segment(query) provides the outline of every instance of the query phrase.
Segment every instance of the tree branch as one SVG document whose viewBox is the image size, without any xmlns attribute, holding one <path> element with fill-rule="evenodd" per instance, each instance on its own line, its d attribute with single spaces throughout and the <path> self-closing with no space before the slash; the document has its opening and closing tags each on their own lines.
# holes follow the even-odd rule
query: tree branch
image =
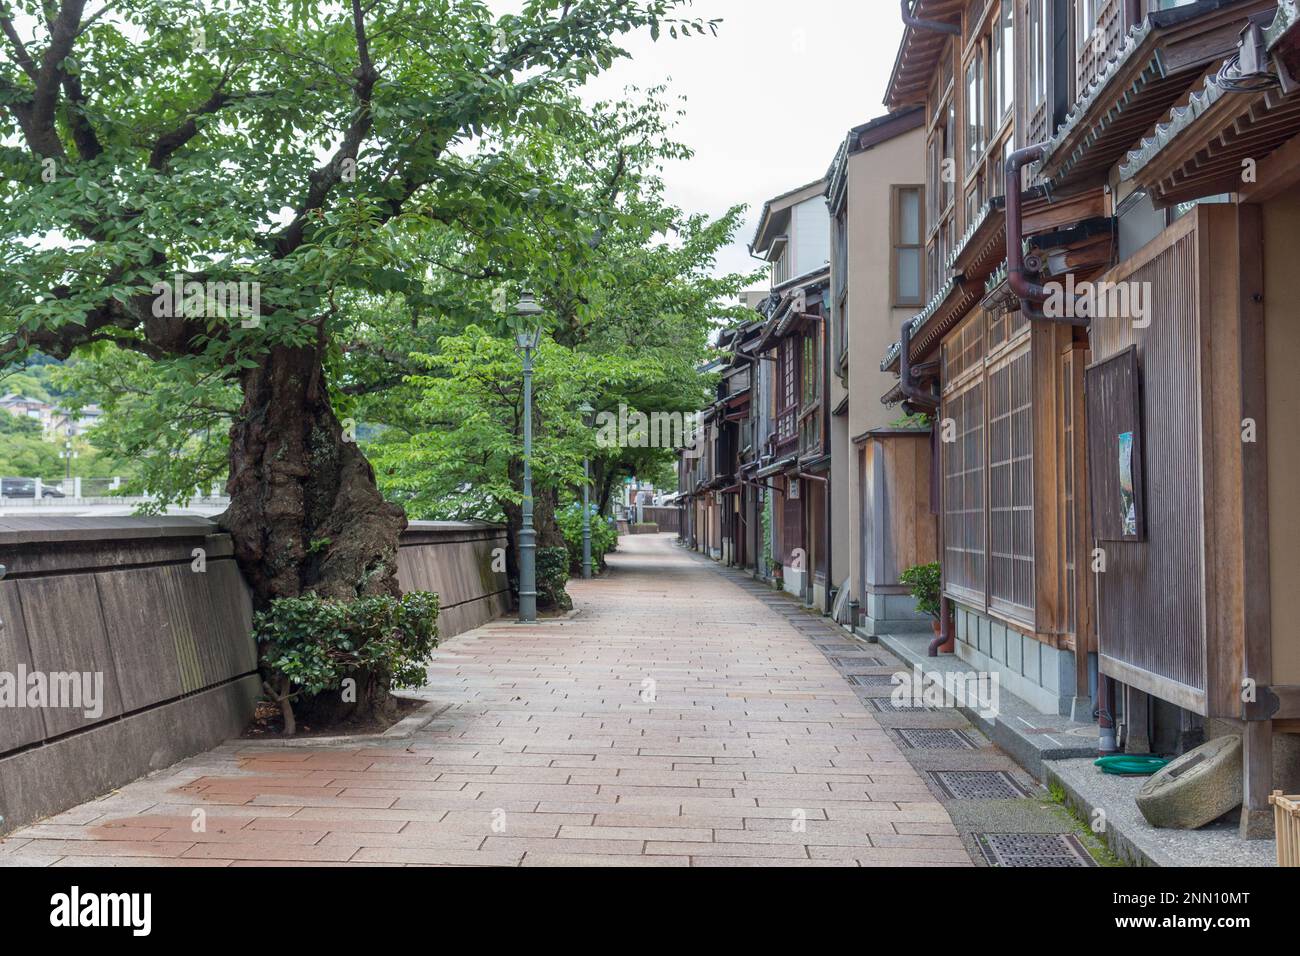
<svg viewBox="0 0 1300 956">
<path fill-rule="evenodd" d="M 64 0 L 49 25 L 51 40 L 44 53 L 35 82 L 35 90 L 24 128 L 24 134 L 31 149 L 43 158 L 63 157 L 65 153 L 57 133 L 55 124 L 59 91 L 66 76 L 62 63 L 71 53 L 81 22 L 86 0 Z"/>
<path fill-rule="evenodd" d="M 152 150 L 148 164 L 152 170 L 162 170 L 175 152 L 195 137 L 199 132 L 197 117 L 214 114 L 228 104 L 233 98 L 223 90 L 230 77 L 230 68 L 227 67 L 212 93 L 206 101 L 189 114 L 181 124 L 159 137 Z"/>
<path fill-rule="evenodd" d="M 21 38 L 18 34 L 10 17 L 0 17 L 0 28 L 13 46 L 17 63 L 34 82 L 37 78 L 38 70 Z"/>
<path fill-rule="evenodd" d="M 358 65 L 354 93 L 357 104 L 352 121 L 338 149 L 328 162 L 310 175 L 307 192 L 292 221 L 272 242 L 278 258 L 287 257 L 300 246 L 304 240 L 307 223 L 313 213 L 322 208 L 330 193 L 341 180 L 346 162 L 350 160 L 355 164 L 361 145 L 373 126 L 371 107 L 373 91 L 378 75 L 371 60 L 363 10 L 359 0 L 351 0 L 353 27 L 357 45 Z"/>
</svg>

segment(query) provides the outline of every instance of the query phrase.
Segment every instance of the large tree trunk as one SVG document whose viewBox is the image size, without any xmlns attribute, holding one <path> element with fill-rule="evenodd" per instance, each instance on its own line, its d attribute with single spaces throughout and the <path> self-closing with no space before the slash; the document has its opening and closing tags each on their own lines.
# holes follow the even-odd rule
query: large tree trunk
<svg viewBox="0 0 1300 956">
<path fill-rule="evenodd" d="M 385 501 L 377 488 L 372 467 L 332 412 L 317 349 L 277 347 L 241 375 L 244 403 L 231 430 L 229 495 L 232 503 L 222 522 L 232 534 L 235 556 L 253 592 L 256 607 L 265 608 L 273 599 L 312 594 L 342 601 L 370 595 L 401 595 L 396 576 L 397 548 L 407 519 L 400 508 Z M 328 693 L 298 709 L 307 719 L 333 721 L 391 711 L 384 675 L 358 675 L 356 701 L 347 703 Z"/>
</svg>

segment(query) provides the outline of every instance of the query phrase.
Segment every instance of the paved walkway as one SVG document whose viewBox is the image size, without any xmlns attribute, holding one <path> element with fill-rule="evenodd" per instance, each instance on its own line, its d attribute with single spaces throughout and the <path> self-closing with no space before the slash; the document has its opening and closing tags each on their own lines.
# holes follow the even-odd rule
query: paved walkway
<svg viewBox="0 0 1300 956">
<path fill-rule="evenodd" d="M 669 536 L 626 536 L 608 577 L 570 584 L 580 614 L 527 627 L 503 620 L 446 641 L 430 669 L 428 696 L 451 706 L 409 741 L 286 748 L 235 741 L 10 836 L 0 846 L 0 864 L 254 865 L 258 864 L 593 865 L 971 865 L 948 814 L 848 682 L 788 614 L 677 548 Z"/>
</svg>

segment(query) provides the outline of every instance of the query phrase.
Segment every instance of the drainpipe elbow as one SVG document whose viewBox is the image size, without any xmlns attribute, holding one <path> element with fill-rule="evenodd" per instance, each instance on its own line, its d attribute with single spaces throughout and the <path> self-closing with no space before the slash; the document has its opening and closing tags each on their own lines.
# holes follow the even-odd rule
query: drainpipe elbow
<svg viewBox="0 0 1300 956">
<path fill-rule="evenodd" d="M 1090 324 L 1086 317 L 1078 317 L 1078 310 L 1069 310 L 1061 317 L 1045 315 L 1039 305 L 1050 297 L 1043 285 L 1033 281 L 1029 277 L 1037 274 L 1038 269 L 1030 270 L 1026 264 L 1023 249 L 1024 236 L 1021 182 L 1021 172 L 1024 167 L 1043 158 L 1046 151 L 1046 144 L 1040 143 L 1013 152 L 1006 161 L 1005 172 L 1006 248 L 1009 286 L 1019 301 L 1022 312 L 1030 319 L 1082 326 Z"/>
</svg>

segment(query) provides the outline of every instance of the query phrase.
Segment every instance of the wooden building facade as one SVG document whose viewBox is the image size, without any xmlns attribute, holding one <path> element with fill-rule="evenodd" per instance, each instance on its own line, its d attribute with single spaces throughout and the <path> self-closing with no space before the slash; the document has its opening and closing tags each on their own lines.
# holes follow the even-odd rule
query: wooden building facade
<svg viewBox="0 0 1300 956">
<path fill-rule="evenodd" d="M 1209 735 L 1240 733 L 1245 744 L 1243 835 L 1268 832 L 1267 792 L 1278 781 L 1272 756 L 1278 735 L 1300 730 L 1300 638 L 1296 632 L 1300 507 L 1275 485 L 1292 479 L 1300 448 L 1296 280 L 1285 243 L 1300 224 L 1300 100 L 1294 0 L 914 0 L 886 100 L 893 110 L 924 103 L 927 115 L 927 304 L 903 329 L 881 364 L 901 377 L 884 401 L 933 414 L 939 434 L 940 550 L 960 655 L 1003 676 L 1003 686 L 1047 712 L 1100 716 L 1103 746 L 1115 721 L 1129 749 L 1183 750 Z M 1173 709 L 1175 728 L 1145 723 L 1151 697 Z"/>
</svg>

